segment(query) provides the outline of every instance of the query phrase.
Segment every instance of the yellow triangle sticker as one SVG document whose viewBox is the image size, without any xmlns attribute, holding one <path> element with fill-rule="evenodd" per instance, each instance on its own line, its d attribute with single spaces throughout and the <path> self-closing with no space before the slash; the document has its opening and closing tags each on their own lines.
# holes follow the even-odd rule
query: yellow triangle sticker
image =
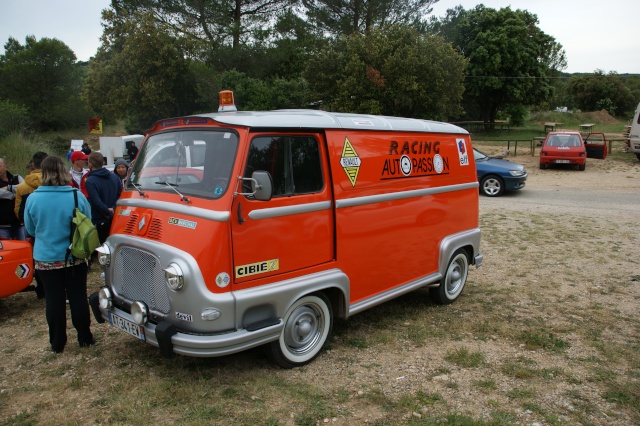
<svg viewBox="0 0 640 426">
<path fill-rule="evenodd" d="M 361 160 L 360 158 L 348 139 L 349 138 L 345 138 L 345 143 L 344 145 L 340 162 L 349 180 L 353 187 L 355 187 L 359 170 L 361 164 Z"/>
</svg>

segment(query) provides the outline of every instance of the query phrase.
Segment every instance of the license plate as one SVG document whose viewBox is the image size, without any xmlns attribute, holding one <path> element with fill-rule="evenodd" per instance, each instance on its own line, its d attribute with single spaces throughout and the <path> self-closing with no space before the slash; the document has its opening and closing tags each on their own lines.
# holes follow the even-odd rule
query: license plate
<svg viewBox="0 0 640 426">
<path fill-rule="evenodd" d="M 110 324 L 126 333 L 131 335 L 143 341 L 147 340 L 146 339 L 143 327 L 138 325 L 133 322 L 119 316 L 109 311 L 109 320 Z"/>
<path fill-rule="evenodd" d="M 565 160 L 559 159 L 554 161 L 556 161 L 556 163 L 562 164 L 566 164 L 570 163 L 570 160 Z"/>
</svg>

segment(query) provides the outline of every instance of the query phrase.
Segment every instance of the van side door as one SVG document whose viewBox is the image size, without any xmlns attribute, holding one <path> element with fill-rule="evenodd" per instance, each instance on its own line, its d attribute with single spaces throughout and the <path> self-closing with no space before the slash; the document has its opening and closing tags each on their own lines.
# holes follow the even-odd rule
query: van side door
<svg viewBox="0 0 640 426">
<path fill-rule="evenodd" d="M 260 134 L 252 137 L 246 159 L 242 192 L 246 194 L 252 191 L 249 179 L 254 171 L 267 171 L 272 179 L 273 196 L 269 201 L 259 201 L 250 195 L 237 195 L 233 201 L 231 221 L 235 283 L 240 283 L 320 265 L 335 259 L 334 222 L 332 192 L 326 152 L 326 141 L 321 134 Z"/>
</svg>

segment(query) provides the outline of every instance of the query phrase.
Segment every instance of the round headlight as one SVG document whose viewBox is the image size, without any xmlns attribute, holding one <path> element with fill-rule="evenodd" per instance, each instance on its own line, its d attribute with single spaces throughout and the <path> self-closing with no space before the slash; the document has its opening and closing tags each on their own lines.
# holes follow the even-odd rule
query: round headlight
<svg viewBox="0 0 640 426">
<path fill-rule="evenodd" d="M 113 300 L 111 292 L 109 288 L 107 287 L 102 287 L 99 291 L 98 295 L 99 297 L 99 304 L 101 308 L 107 310 L 112 308 L 113 304 Z"/>
<path fill-rule="evenodd" d="M 174 263 L 172 263 L 164 270 L 165 278 L 168 286 L 174 291 L 178 291 L 182 289 L 184 285 L 184 275 L 180 267 Z"/>
<path fill-rule="evenodd" d="M 131 308 L 131 315 L 134 322 L 139 325 L 142 325 L 146 323 L 148 319 L 148 308 L 143 302 L 137 301 L 132 303 Z"/>
<path fill-rule="evenodd" d="M 110 266 L 111 254 L 109 247 L 105 244 L 104 244 L 96 249 L 96 251 L 98 254 L 98 262 L 103 266 Z"/>
</svg>

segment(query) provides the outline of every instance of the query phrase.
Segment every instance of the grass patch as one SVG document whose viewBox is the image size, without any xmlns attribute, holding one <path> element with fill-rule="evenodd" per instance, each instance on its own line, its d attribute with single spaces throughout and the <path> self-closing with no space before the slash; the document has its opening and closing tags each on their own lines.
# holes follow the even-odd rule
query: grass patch
<svg viewBox="0 0 640 426">
<path fill-rule="evenodd" d="M 554 333 L 538 331 L 530 331 L 525 331 L 520 334 L 520 340 L 524 343 L 526 348 L 530 350 L 544 349 L 553 352 L 561 352 L 570 347 L 569 343 L 564 340 L 557 337 Z"/>
<path fill-rule="evenodd" d="M 472 367 L 479 367 L 485 363 L 485 357 L 483 353 L 477 352 L 470 352 L 467 348 L 463 347 L 449 353 L 445 356 L 445 360 L 461 367 L 471 368 Z"/>
</svg>

